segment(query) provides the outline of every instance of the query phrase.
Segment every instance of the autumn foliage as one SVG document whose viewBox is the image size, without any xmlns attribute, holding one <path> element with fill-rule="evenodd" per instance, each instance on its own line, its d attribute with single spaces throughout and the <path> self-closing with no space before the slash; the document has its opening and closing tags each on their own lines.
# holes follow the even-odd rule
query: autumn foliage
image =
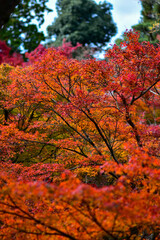
<svg viewBox="0 0 160 240">
<path fill-rule="evenodd" d="M 3 41 L 0 40 L 0 64 L 5 63 L 7 63 L 13 66 L 22 65 L 23 61 L 23 56 L 20 54 L 15 52 L 11 54 L 11 48 L 7 46 L 7 44 Z"/>
<path fill-rule="evenodd" d="M 132 32 L 126 32 L 126 42 L 122 43 L 120 47 L 115 45 L 106 52 L 106 60 L 100 61 L 93 59 L 80 61 L 67 57 L 62 50 L 50 48 L 44 50 L 35 57 L 30 55 L 33 61 L 26 66 L 11 67 L 5 64 L 0 66 L 0 141 L 1 145 L 0 154 L 1 161 L 0 184 L 0 233 L 1 239 L 32 240 L 40 239 L 105 240 L 160 239 L 160 146 L 159 142 L 160 134 L 160 46 L 156 48 L 148 42 L 138 43 L 139 34 Z"/>
</svg>

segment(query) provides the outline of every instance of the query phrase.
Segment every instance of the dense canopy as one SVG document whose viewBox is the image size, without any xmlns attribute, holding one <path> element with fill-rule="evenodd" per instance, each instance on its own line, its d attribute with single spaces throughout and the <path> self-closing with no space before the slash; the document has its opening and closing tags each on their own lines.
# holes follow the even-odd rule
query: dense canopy
<svg viewBox="0 0 160 240">
<path fill-rule="evenodd" d="M 107 61 L 99 61 L 95 59 L 78 61 L 70 58 L 60 49 L 51 48 L 47 49 L 40 47 L 28 56 L 30 61 L 22 66 L 12 67 L 6 64 L 0 65 L 0 141 L 1 145 L 0 154 L 0 236 L 5 240 L 68 240 L 123 240 L 160 239 L 160 140 L 160 46 L 156 47 L 148 42 L 139 43 L 139 34 L 132 32 L 126 32 L 126 40 L 120 47 L 116 46 L 106 52 Z"/>
</svg>

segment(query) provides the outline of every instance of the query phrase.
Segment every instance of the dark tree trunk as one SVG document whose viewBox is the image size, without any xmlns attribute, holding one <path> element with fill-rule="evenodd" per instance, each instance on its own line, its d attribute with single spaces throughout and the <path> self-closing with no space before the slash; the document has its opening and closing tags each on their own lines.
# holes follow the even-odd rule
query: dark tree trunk
<svg viewBox="0 0 160 240">
<path fill-rule="evenodd" d="M 16 6 L 17 5 L 19 4 L 21 0 L 0 0 L 0 30 L 3 26 L 3 25 L 7 23 L 9 19 L 10 15 L 14 10 Z"/>
</svg>

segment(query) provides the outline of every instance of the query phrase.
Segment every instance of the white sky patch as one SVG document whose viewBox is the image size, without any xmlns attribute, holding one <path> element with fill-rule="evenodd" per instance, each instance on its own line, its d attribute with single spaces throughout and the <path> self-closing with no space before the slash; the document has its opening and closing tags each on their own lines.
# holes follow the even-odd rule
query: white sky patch
<svg viewBox="0 0 160 240">
<path fill-rule="evenodd" d="M 56 0 L 49 0 L 49 2 L 47 4 L 48 7 L 53 10 L 53 11 L 49 13 L 45 13 L 45 21 L 43 25 L 41 26 L 40 30 L 44 32 L 45 36 L 47 36 L 47 26 L 51 25 L 54 21 L 54 19 L 57 15 L 56 8 L 55 9 L 56 5 Z"/>
<path fill-rule="evenodd" d="M 131 25 L 132 26 L 136 24 L 140 21 L 140 17 L 141 15 L 140 13 L 141 9 L 141 5 L 139 0 L 111 0 L 109 1 L 113 6 L 112 15 L 115 23 L 117 24 L 118 32 L 118 33 L 114 39 L 115 39 L 121 36 L 123 32 L 127 29 L 131 29 Z M 113 40 L 112 41 L 113 43 Z"/>
</svg>

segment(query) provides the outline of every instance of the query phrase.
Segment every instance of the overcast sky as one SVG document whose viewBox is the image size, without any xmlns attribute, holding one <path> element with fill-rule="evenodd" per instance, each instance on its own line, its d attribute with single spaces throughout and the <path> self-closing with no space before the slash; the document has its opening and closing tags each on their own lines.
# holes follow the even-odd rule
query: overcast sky
<svg viewBox="0 0 160 240">
<path fill-rule="evenodd" d="M 111 42 L 114 43 L 114 39 L 115 39 L 121 36 L 121 35 L 126 29 L 130 29 L 132 25 L 137 24 L 140 19 L 140 15 L 141 7 L 140 0 L 108 0 L 113 6 L 112 14 L 114 21 L 117 25 L 118 31 L 117 35 L 113 38 Z M 56 0 L 49 0 L 48 4 L 47 4 L 49 8 L 53 9 L 53 12 L 50 13 L 45 15 L 45 22 L 41 28 L 41 30 L 45 32 L 45 36 L 46 34 L 46 27 L 51 24 L 56 16 L 56 11 L 55 6 Z M 96 0 L 94 1 L 98 3 L 100 2 L 100 0 Z M 102 2 L 104 1 L 102 0 L 101 1 Z"/>
</svg>

